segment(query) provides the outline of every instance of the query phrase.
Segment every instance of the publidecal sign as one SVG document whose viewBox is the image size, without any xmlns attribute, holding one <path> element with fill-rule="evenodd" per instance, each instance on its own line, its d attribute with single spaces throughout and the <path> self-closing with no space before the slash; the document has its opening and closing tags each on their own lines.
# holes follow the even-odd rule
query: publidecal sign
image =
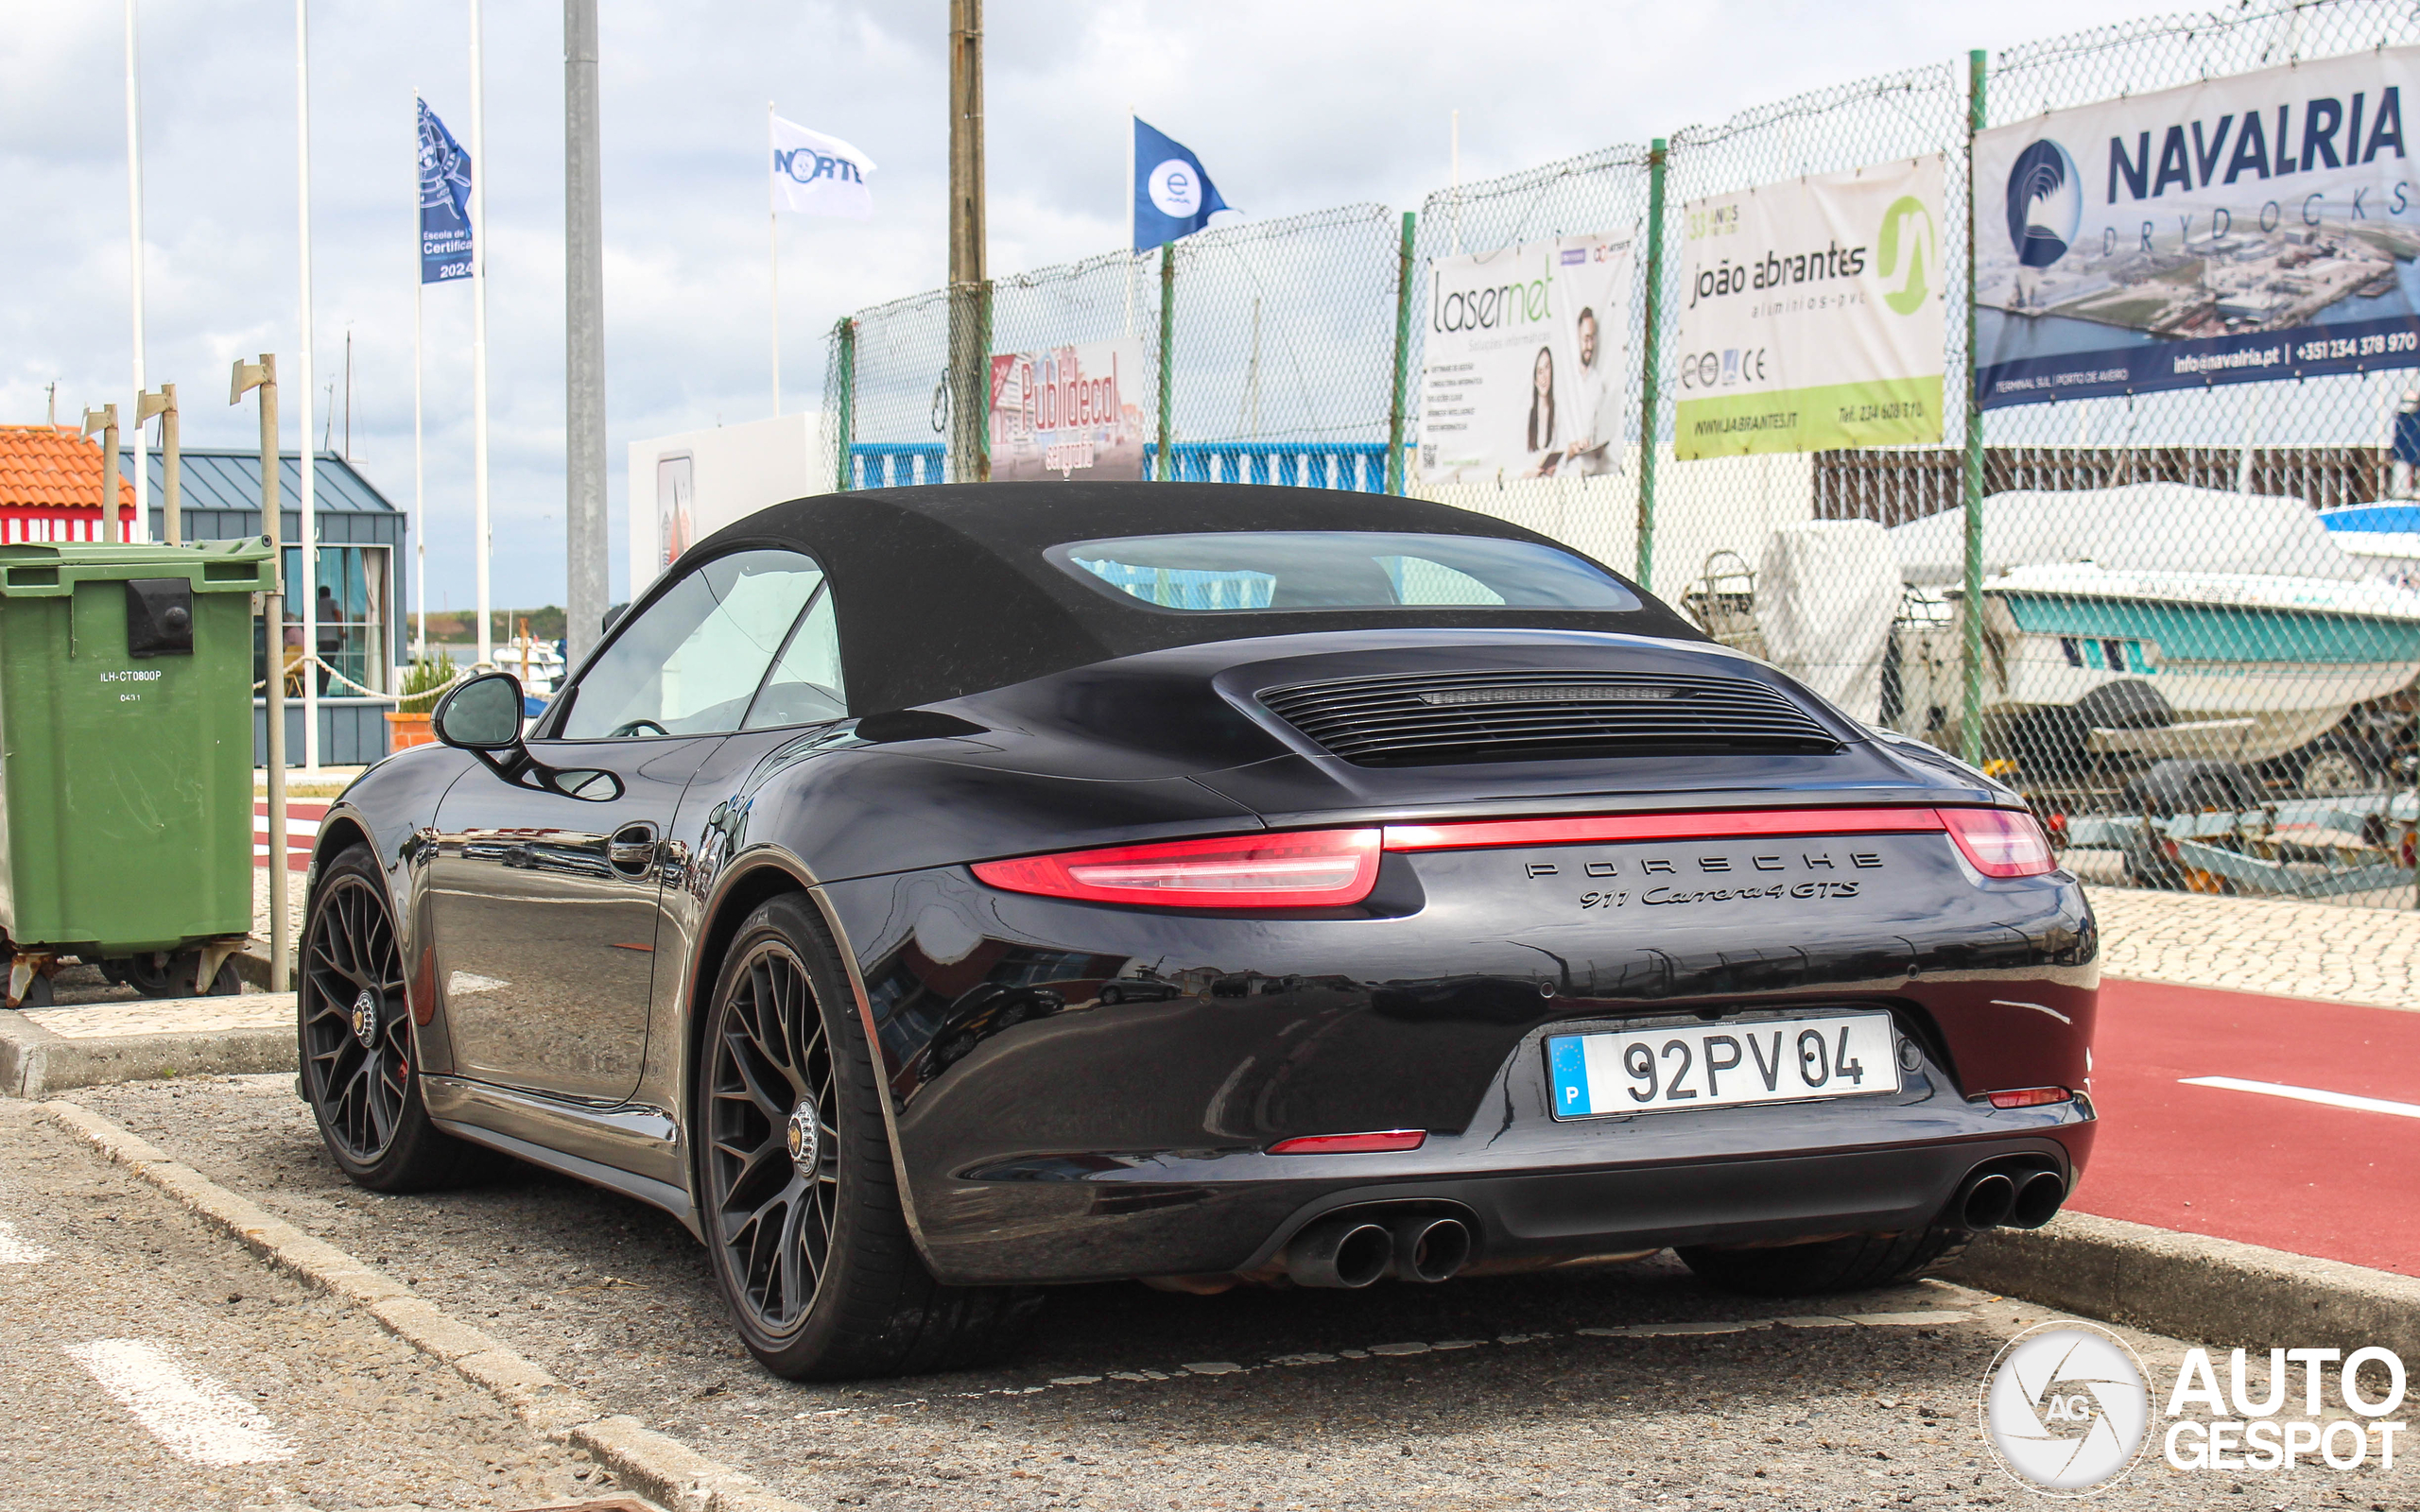
<svg viewBox="0 0 2420 1512">
<path fill-rule="evenodd" d="M 1943 160 L 1935 155 L 1713 197 L 1687 204 L 1677 305 L 1675 368 L 1666 380 L 1676 395 L 1675 445 L 1680 459 L 1940 441 L 1944 376 Z"/>
<path fill-rule="evenodd" d="M 1577 236 L 1436 260 L 1430 281 L 1419 451 L 1420 477 L 1431 483 L 1468 483 L 1510 477 L 1593 475 L 1618 471 L 1623 464 L 1633 272 L 1631 246 L 1603 236 Z"/>
<path fill-rule="evenodd" d="M 1144 476 L 1146 364 L 1141 341 L 1129 337 L 1030 352 L 992 354 L 990 369 L 990 459 L 993 479 L 1038 481 L 1051 479 L 1141 480 Z"/>
<path fill-rule="evenodd" d="M 2411 367 L 2420 358 L 2420 195 L 2408 156 L 2406 112 L 2420 104 L 2420 48 L 2403 47 L 2311 61 L 2058 112 L 1980 134 L 1975 147 L 1979 402 L 1985 406 Z"/>
</svg>

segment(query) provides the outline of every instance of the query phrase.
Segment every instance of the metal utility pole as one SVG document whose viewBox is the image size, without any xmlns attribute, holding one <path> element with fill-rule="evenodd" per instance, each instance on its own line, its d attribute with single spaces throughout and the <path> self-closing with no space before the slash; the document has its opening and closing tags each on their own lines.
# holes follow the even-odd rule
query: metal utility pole
<svg viewBox="0 0 2420 1512">
<path fill-rule="evenodd" d="M 138 393 L 137 431 L 154 416 L 161 417 L 164 477 L 163 538 L 167 545 L 182 545 L 181 510 L 181 455 L 180 421 L 175 384 L 164 384 L 158 391 Z M 138 516 L 144 510 L 139 493 L 137 505 Z"/>
<path fill-rule="evenodd" d="M 298 124 L 299 333 L 298 375 L 301 396 L 299 488 L 299 597 L 305 658 L 314 660 L 319 654 L 318 607 L 315 590 L 317 536 L 315 499 L 316 455 L 309 444 L 313 423 L 313 287 L 310 186 L 310 123 L 307 12 L 308 0 L 296 0 L 297 120 Z M 304 769 L 315 774 L 320 766 L 318 669 L 306 662 L 302 685 Z"/>
<path fill-rule="evenodd" d="M 248 390 L 259 389 L 263 540 L 269 548 L 275 589 L 262 596 L 266 656 L 265 704 L 270 952 L 268 991 L 281 992 L 290 989 L 289 869 L 287 864 L 284 677 L 284 609 L 278 440 L 278 389 L 275 356 L 264 352 L 256 363 L 234 363 L 231 382 L 230 404 L 237 404 Z"/>
<path fill-rule="evenodd" d="M 120 540 L 118 524 L 119 466 L 119 422 L 117 405 L 113 403 L 96 409 L 88 408 L 83 416 L 82 430 L 86 436 L 99 430 L 103 436 L 103 479 L 101 487 L 102 541 L 116 544 Z"/>
<path fill-rule="evenodd" d="M 981 43 L 981 0 L 951 0 L 949 177 L 950 197 L 949 262 L 949 477 L 954 482 L 987 479 L 989 288 L 987 275 Z"/>
<path fill-rule="evenodd" d="M 598 638 L 608 597 L 607 450 L 604 347 L 602 329 L 601 133 L 599 117 L 597 0 L 564 0 L 567 360 L 566 662 L 575 666 Z"/>
<path fill-rule="evenodd" d="M 490 536 L 488 380 L 486 340 L 486 272 L 490 230 L 484 212 L 484 191 L 492 169 L 484 146 L 483 26 L 482 0 L 470 0 L 470 46 L 473 261 L 474 517 L 476 610 L 475 662 L 482 670 L 493 667 Z"/>
</svg>

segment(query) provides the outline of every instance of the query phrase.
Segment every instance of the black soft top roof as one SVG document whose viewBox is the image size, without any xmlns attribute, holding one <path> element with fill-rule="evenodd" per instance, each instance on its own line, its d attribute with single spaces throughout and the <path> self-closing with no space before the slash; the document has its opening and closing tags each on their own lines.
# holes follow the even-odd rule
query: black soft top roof
<svg viewBox="0 0 2420 1512">
<path fill-rule="evenodd" d="M 1702 632 L 1634 585 L 1643 607 L 1632 611 L 1435 607 L 1183 613 L 1125 603 L 1083 584 L 1043 556 L 1050 546 L 1098 538 L 1211 531 L 1295 530 L 1400 531 L 1502 538 L 1569 547 L 1494 517 L 1411 498 L 1340 490 L 1230 484 L 1020 482 L 890 489 L 817 495 L 765 509 L 714 534 L 693 550 L 693 561 L 753 546 L 787 546 L 814 555 L 830 576 L 851 712 L 862 714 L 919 705 L 1008 685 L 1091 662 L 1174 645 L 1269 635 L 1406 626 L 1584 628 L 1701 641 Z"/>
</svg>

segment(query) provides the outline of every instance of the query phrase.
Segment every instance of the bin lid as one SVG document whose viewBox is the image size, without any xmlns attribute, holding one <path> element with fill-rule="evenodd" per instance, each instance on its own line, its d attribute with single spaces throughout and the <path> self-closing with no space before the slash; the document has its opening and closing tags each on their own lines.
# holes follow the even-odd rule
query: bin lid
<svg viewBox="0 0 2420 1512">
<path fill-rule="evenodd" d="M 68 596 L 78 582 L 184 577 L 196 593 L 253 593 L 277 591 L 277 565 L 265 537 L 250 537 L 237 540 L 176 545 L 151 542 L 65 542 L 0 544 L 0 597 Z"/>
</svg>

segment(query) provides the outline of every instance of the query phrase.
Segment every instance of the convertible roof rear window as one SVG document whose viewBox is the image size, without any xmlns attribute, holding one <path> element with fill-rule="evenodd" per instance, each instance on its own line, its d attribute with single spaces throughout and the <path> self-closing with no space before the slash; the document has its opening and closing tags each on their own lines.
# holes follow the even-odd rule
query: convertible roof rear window
<svg viewBox="0 0 2420 1512">
<path fill-rule="evenodd" d="M 1641 602 L 1628 587 L 1582 558 L 1541 543 L 1497 537 L 1415 533 L 1314 530 L 1188 533 L 1084 541 L 1049 547 L 1044 556 L 1060 568 L 1105 593 L 1167 610 L 1206 612 L 1381 609 L 1418 606 L 1635 610 Z"/>
</svg>

